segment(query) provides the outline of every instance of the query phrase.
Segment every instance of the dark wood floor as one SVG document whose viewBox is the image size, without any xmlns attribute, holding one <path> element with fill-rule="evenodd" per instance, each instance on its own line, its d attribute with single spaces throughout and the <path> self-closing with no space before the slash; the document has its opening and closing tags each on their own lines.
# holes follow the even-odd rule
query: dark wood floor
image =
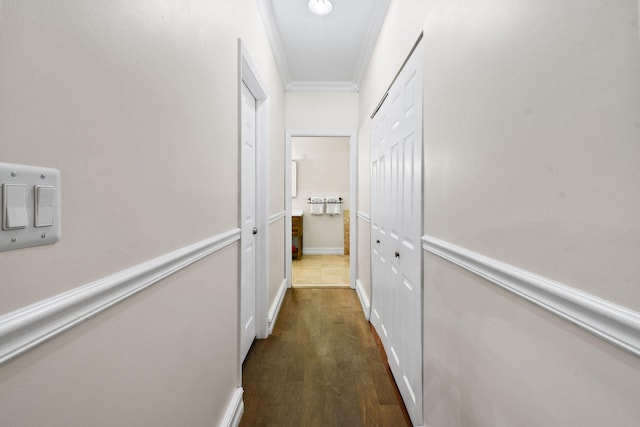
<svg viewBox="0 0 640 427">
<path fill-rule="evenodd" d="M 243 381 L 245 410 L 240 427 L 264 426 L 351 426 L 407 426 L 403 410 L 378 348 L 354 291 L 349 289 L 288 289 L 273 333 L 268 339 L 255 341 L 243 365 Z"/>
</svg>

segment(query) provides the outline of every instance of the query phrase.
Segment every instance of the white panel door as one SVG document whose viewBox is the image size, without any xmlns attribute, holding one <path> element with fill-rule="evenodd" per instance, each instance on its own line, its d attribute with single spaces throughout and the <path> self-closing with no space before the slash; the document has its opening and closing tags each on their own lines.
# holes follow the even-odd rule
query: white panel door
<svg viewBox="0 0 640 427">
<path fill-rule="evenodd" d="M 384 322 L 388 317 L 384 311 L 386 306 L 378 303 L 385 300 L 385 290 L 383 285 L 386 281 L 381 279 L 382 275 L 386 273 L 386 260 L 383 252 L 382 243 L 386 234 L 383 224 L 383 208 L 385 201 L 384 183 L 386 174 L 386 158 L 384 153 L 386 112 L 380 110 L 372 127 L 371 152 L 371 235 L 371 273 L 377 286 L 372 286 L 372 311 L 371 320 L 386 348 L 388 340 L 388 334 Z"/>
<path fill-rule="evenodd" d="M 256 100 L 244 83 L 242 83 L 241 116 L 241 139 L 242 143 L 241 158 L 241 174 L 242 178 L 241 191 L 241 286 L 241 355 L 243 362 L 256 336 L 256 246 L 255 242 L 256 222 Z"/>
<path fill-rule="evenodd" d="M 392 372 L 414 425 L 422 425 L 422 258 L 421 254 L 422 216 L 422 61 L 420 43 L 401 71 L 373 120 L 372 127 L 371 179 L 372 293 L 372 322 L 381 337 Z"/>
</svg>

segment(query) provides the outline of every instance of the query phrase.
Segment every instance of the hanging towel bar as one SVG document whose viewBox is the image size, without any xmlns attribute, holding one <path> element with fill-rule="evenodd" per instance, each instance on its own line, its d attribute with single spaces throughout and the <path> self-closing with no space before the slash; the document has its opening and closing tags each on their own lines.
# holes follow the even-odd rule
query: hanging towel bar
<svg viewBox="0 0 640 427">
<path fill-rule="evenodd" d="M 325 200 L 324 198 L 316 197 L 309 197 L 308 200 L 308 204 L 325 204 Z"/>
</svg>

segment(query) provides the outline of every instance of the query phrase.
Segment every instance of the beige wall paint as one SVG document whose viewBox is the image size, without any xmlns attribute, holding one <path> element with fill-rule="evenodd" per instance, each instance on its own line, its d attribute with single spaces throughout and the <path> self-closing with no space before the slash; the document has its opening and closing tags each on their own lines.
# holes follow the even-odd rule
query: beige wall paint
<svg viewBox="0 0 640 427">
<path fill-rule="evenodd" d="M 446 261 L 427 255 L 424 260 L 425 272 L 424 373 L 426 426 L 520 426 L 527 427 L 550 426 L 598 426 L 609 425 L 632 427 L 637 425 L 640 413 L 637 403 L 640 372 L 638 357 L 625 352 L 503 290 L 461 269 L 452 266 Z"/>
<path fill-rule="evenodd" d="M 357 151 L 358 159 L 358 182 L 357 199 L 358 212 L 370 217 L 370 197 L 371 189 L 370 184 L 371 164 L 370 141 L 370 127 L 367 120 L 360 127 L 358 131 L 358 146 Z M 362 218 L 358 217 L 356 212 L 352 223 L 357 221 L 358 227 L 357 243 L 358 251 L 358 260 L 356 266 L 356 277 L 359 283 L 370 302 L 371 300 L 372 291 L 371 286 L 371 252 L 370 241 L 371 227 L 370 223 Z"/>
<path fill-rule="evenodd" d="M 357 280 L 364 289 L 367 298 L 371 303 L 371 268 L 370 270 L 371 254 L 370 227 L 370 223 L 359 218 L 352 220 L 352 227 L 356 223 L 358 228 L 357 257 Z"/>
<path fill-rule="evenodd" d="M 330 130 L 355 130 L 357 126 L 358 94 L 354 93 L 312 92 L 295 92 L 286 94 L 286 114 L 285 118 L 286 128 L 290 130 L 315 130 L 319 129 Z"/>
<path fill-rule="evenodd" d="M 0 368 L 0 410 L 3 426 L 105 426 L 205 426 L 218 425 L 236 381 L 237 354 L 236 350 L 236 288 L 227 284 L 238 282 L 237 269 L 228 267 L 237 263 L 238 245 L 232 245 L 209 259 L 200 262 L 166 279 L 161 283 L 113 307 L 95 318 L 40 346 Z"/>
<path fill-rule="evenodd" d="M 359 96 L 360 153 L 368 150 L 369 116 L 420 32 L 424 30 L 425 233 L 558 281 L 635 310 L 640 310 L 639 238 L 640 184 L 636 159 L 640 158 L 640 51 L 637 1 L 507 1 L 501 0 L 420 2 L 395 0 L 391 6 Z M 640 417 L 636 391 L 640 386 L 640 360 L 444 261 L 425 254 L 424 293 L 424 348 L 425 421 L 427 426 L 495 425 L 634 425 Z M 360 174 L 360 192 L 369 185 Z"/>
<path fill-rule="evenodd" d="M 269 245 L 268 249 L 269 275 L 269 280 L 268 301 L 267 310 L 271 307 L 275 300 L 279 297 L 278 292 L 282 283 L 286 276 L 285 271 L 285 263 L 284 256 L 289 254 L 291 250 L 285 252 L 285 223 L 284 219 L 280 219 L 269 225 Z"/>
<path fill-rule="evenodd" d="M 350 173 L 349 169 L 350 163 L 349 159 L 350 137 L 293 137 L 292 142 L 292 158 L 306 158 L 298 162 L 297 171 L 297 182 L 298 188 L 297 197 L 292 198 L 292 208 L 303 209 L 304 213 L 304 248 L 344 248 L 343 216 L 311 215 L 310 206 L 307 202 L 309 197 L 315 197 L 338 196 L 343 198 L 343 209 L 348 209 L 350 201 L 349 192 Z"/>
<path fill-rule="evenodd" d="M 274 64 L 271 47 L 264 44 L 268 41 L 261 37 L 260 46 L 248 51 L 256 64 L 269 64 L 269 66 L 259 65 L 260 75 L 269 92 L 269 112 L 270 118 L 269 129 L 269 152 L 268 173 L 269 184 L 268 193 L 268 214 L 273 215 L 285 211 L 285 124 L 285 94 L 278 69 Z M 268 260 L 268 294 L 267 311 L 278 297 L 277 292 L 286 275 L 285 256 L 291 256 L 285 250 L 284 217 L 276 222 L 269 225 Z M 252 26 L 262 30 L 263 26 L 261 18 L 257 18 L 260 22 L 252 22 Z"/>
<path fill-rule="evenodd" d="M 227 177 L 237 175 L 236 83 L 237 55 L 236 38 L 243 35 L 249 52 L 263 73 L 272 95 L 272 136 L 278 143 L 273 149 L 271 211 L 283 210 L 281 155 L 283 151 L 283 96 L 266 41 L 261 38 L 261 21 L 254 7 L 241 4 L 212 6 L 204 2 L 181 3 L 177 2 L 140 3 L 140 7 L 120 7 L 116 4 L 88 6 L 82 2 L 52 5 L 47 2 L 4 1 L 0 45 L 3 68 L 0 125 L 0 157 L 5 162 L 51 166 L 61 169 L 63 190 L 63 239 L 59 245 L 1 254 L 2 269 L 15 271 L 3 286 L 12 297 L 0 299 L 1 313 L 87 282 L 200 239 L 237 226 L 237 182 Z M 28 253 L 30 264 L 52 266 L 45 272 L 40 269 L 6 269 L 20 264 Z M 71 264 L 75 266 L 73 276 L 63 267 Z M 242 18 L 234 13 L 245 10 Z"/>
<path fill-rule="evenodd" d="M 427 17 L 425 54 L 425 124 L 426 148 L 425 227 L 426 233 L 640 311 L 640 267 L 640 222 L 640 177 L 636 160 L 640 157 L 640 43 L 636 35 L 637 1 L 625 0 L 612 3 L 596 0 L 588 2 L 506 2 L 496 1 L 471 7 L 465 2 L 433 7 Z M 451 12 L 464 4 L 464 13 L 457 17 Z M 460 53 L 452 59 L 451 50 Z"/>
<path fill-rule="evenodd" d="M 284 93 L 255 2 L 248 0 L 212 3 L 203 1 L 61 2 L 3 0 L 0 21 L 0 157 L 3 162 L 59 167 L 62 175 L 63 240 L 57 245 L 0 253 L 0 310 L 2 314 L 79 286 L 205 238 L 238 227 L 237 39 L 241 37 L 270 95 L 270 169 L 269 212 L 284 210 Z M 130 415 L 137 425 L 216 425 L 237 382 L 237 246 L 233 246 L 220 254 L 215 254 L 62 336 L 0 368 L 0 413 L 9 425 L 116 425 Z M 284 276 L 284 252 L 270 257 L 270 273 L 280 269 L 278 284 Z"/>
</svg>

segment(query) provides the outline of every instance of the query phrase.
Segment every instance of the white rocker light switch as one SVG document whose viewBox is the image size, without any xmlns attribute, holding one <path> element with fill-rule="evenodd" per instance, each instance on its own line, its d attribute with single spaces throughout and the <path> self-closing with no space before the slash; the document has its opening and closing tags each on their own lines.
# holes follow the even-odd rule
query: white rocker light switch
<svg viewBox="0 0 640 427">
<path fill-rule="evenodd" d="M 54 187 L 46 186 L 35 186 L 35 227 L 46 227 L 54 225 L 54 209 L 55 193 L 56 189 Z"/>
<path fill-rule="evenodd" d="M 3 184 L 3 209 L 4 213 L 3 230 L 12 230 L 25 228 L 27 224 L 26 195 L 26 185 Z"/>
</svg>

